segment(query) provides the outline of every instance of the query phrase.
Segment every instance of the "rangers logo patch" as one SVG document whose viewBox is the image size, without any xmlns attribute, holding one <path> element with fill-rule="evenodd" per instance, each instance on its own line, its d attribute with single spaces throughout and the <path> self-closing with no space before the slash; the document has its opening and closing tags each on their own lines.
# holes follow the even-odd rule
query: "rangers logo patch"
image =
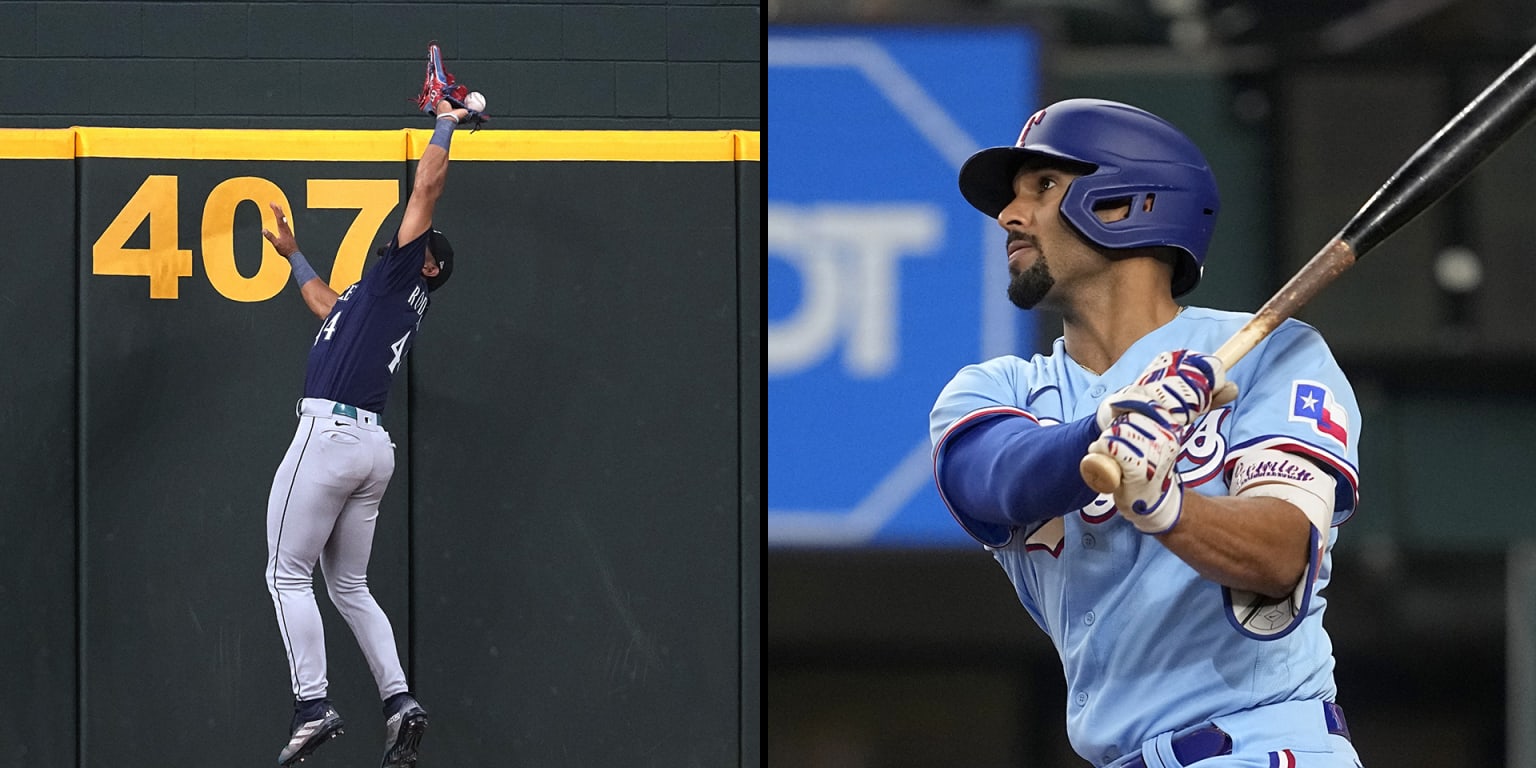
<svg viewBox="0 0 1536 768">
<path fill-rule="evenodd" d="M 1348 412 L 1335 401 L 1333 393 L 1326 385 L 1317 382 L 1298 380 L 1293 382 L 1292 403 L 1289 420 L 1309 423 L 1315 432 L 1332 438 L 1342 445 L 1348 446 Z"/>
</svg>

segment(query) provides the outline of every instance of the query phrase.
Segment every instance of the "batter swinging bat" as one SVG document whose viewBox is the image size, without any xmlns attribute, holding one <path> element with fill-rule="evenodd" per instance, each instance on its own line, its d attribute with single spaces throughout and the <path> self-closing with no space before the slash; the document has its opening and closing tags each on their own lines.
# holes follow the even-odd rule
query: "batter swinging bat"
<svg viewBox="0 0 1536 768">
<path fill-rule="evenodd" d="M 1256 312 L 1255 316 L 1214 353 L 1229 370 L 1265 337 L 1374 246 L 1390 236 L 1465 179 L 1475 167 L 1529 121 L 1536 112 L 1536 46 L 1532 47 L 1418 150 L 1397 171 L 1308 263 Z M 1079 469 L 1087 485 L 1099 493 L 1111 493 L 1120 485 L 1120 465 L 1111 457 L 1090 453 L 1082 461 Z"/>
</svg>

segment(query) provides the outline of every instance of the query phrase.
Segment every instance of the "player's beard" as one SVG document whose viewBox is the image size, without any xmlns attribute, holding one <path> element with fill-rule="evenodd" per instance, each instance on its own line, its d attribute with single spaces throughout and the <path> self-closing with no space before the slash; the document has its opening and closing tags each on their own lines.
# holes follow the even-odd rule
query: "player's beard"
<svg viewBox="0 0 1536 768">
<path fill-rule="evenodd" d="M 1021 271 L 1012 272 L 1007 291 L 1010 301 L 1020 309 L 1029 310 L 1034 308 L 1046 295 L 1054 285 L 1054 280 L 1042 252 L 1030 265 Z"/>
</svg>

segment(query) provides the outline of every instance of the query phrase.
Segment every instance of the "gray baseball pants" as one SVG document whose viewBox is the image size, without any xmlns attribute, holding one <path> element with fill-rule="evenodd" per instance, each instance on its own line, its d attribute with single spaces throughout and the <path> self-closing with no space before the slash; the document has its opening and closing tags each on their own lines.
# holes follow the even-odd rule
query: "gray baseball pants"
<svg viewBox="0 0 1536 768">
<path fill-rule="evenodd" d="M 390 622 L 368 590 L 367 570 L 380 503 L 394 468 L 393 444 L 375 414 L 327 400 L 306 397 L 298 405 L 299 424 L 294 438 L 275 475 L 268 502 L 266 582 L 274 602 L 279 627 L 287 653 L 295 699 L 308 700 L 327 696 L 327 667 L 323 626 L 313 589 L 313 570 L 319 562 L 330 598 L 356 637 L 376 682 L 381 699 L 408 690 Z"/>
</svg>

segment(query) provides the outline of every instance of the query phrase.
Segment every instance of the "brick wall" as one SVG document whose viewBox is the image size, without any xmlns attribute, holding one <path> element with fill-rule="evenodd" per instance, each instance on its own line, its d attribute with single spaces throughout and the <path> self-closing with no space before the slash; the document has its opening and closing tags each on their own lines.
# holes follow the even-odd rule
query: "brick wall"
<svg viewBox="0 0 1536 768">
<path fill-rule="evenodd" d="M 427 41 L 439 40 L 449 71 L 487 96 L 495 127 L 518 129 L 760 129 L 761 9 L 754 0 L 563 2 L 175 2 L 0 2 L 0 57 L 8 74 L 0 83 L 0 125 L 11 127 L 66 127 L 70 126 L 398 128 L 412 116 L 408 100 L 419 88 Z"/>
</svg>

